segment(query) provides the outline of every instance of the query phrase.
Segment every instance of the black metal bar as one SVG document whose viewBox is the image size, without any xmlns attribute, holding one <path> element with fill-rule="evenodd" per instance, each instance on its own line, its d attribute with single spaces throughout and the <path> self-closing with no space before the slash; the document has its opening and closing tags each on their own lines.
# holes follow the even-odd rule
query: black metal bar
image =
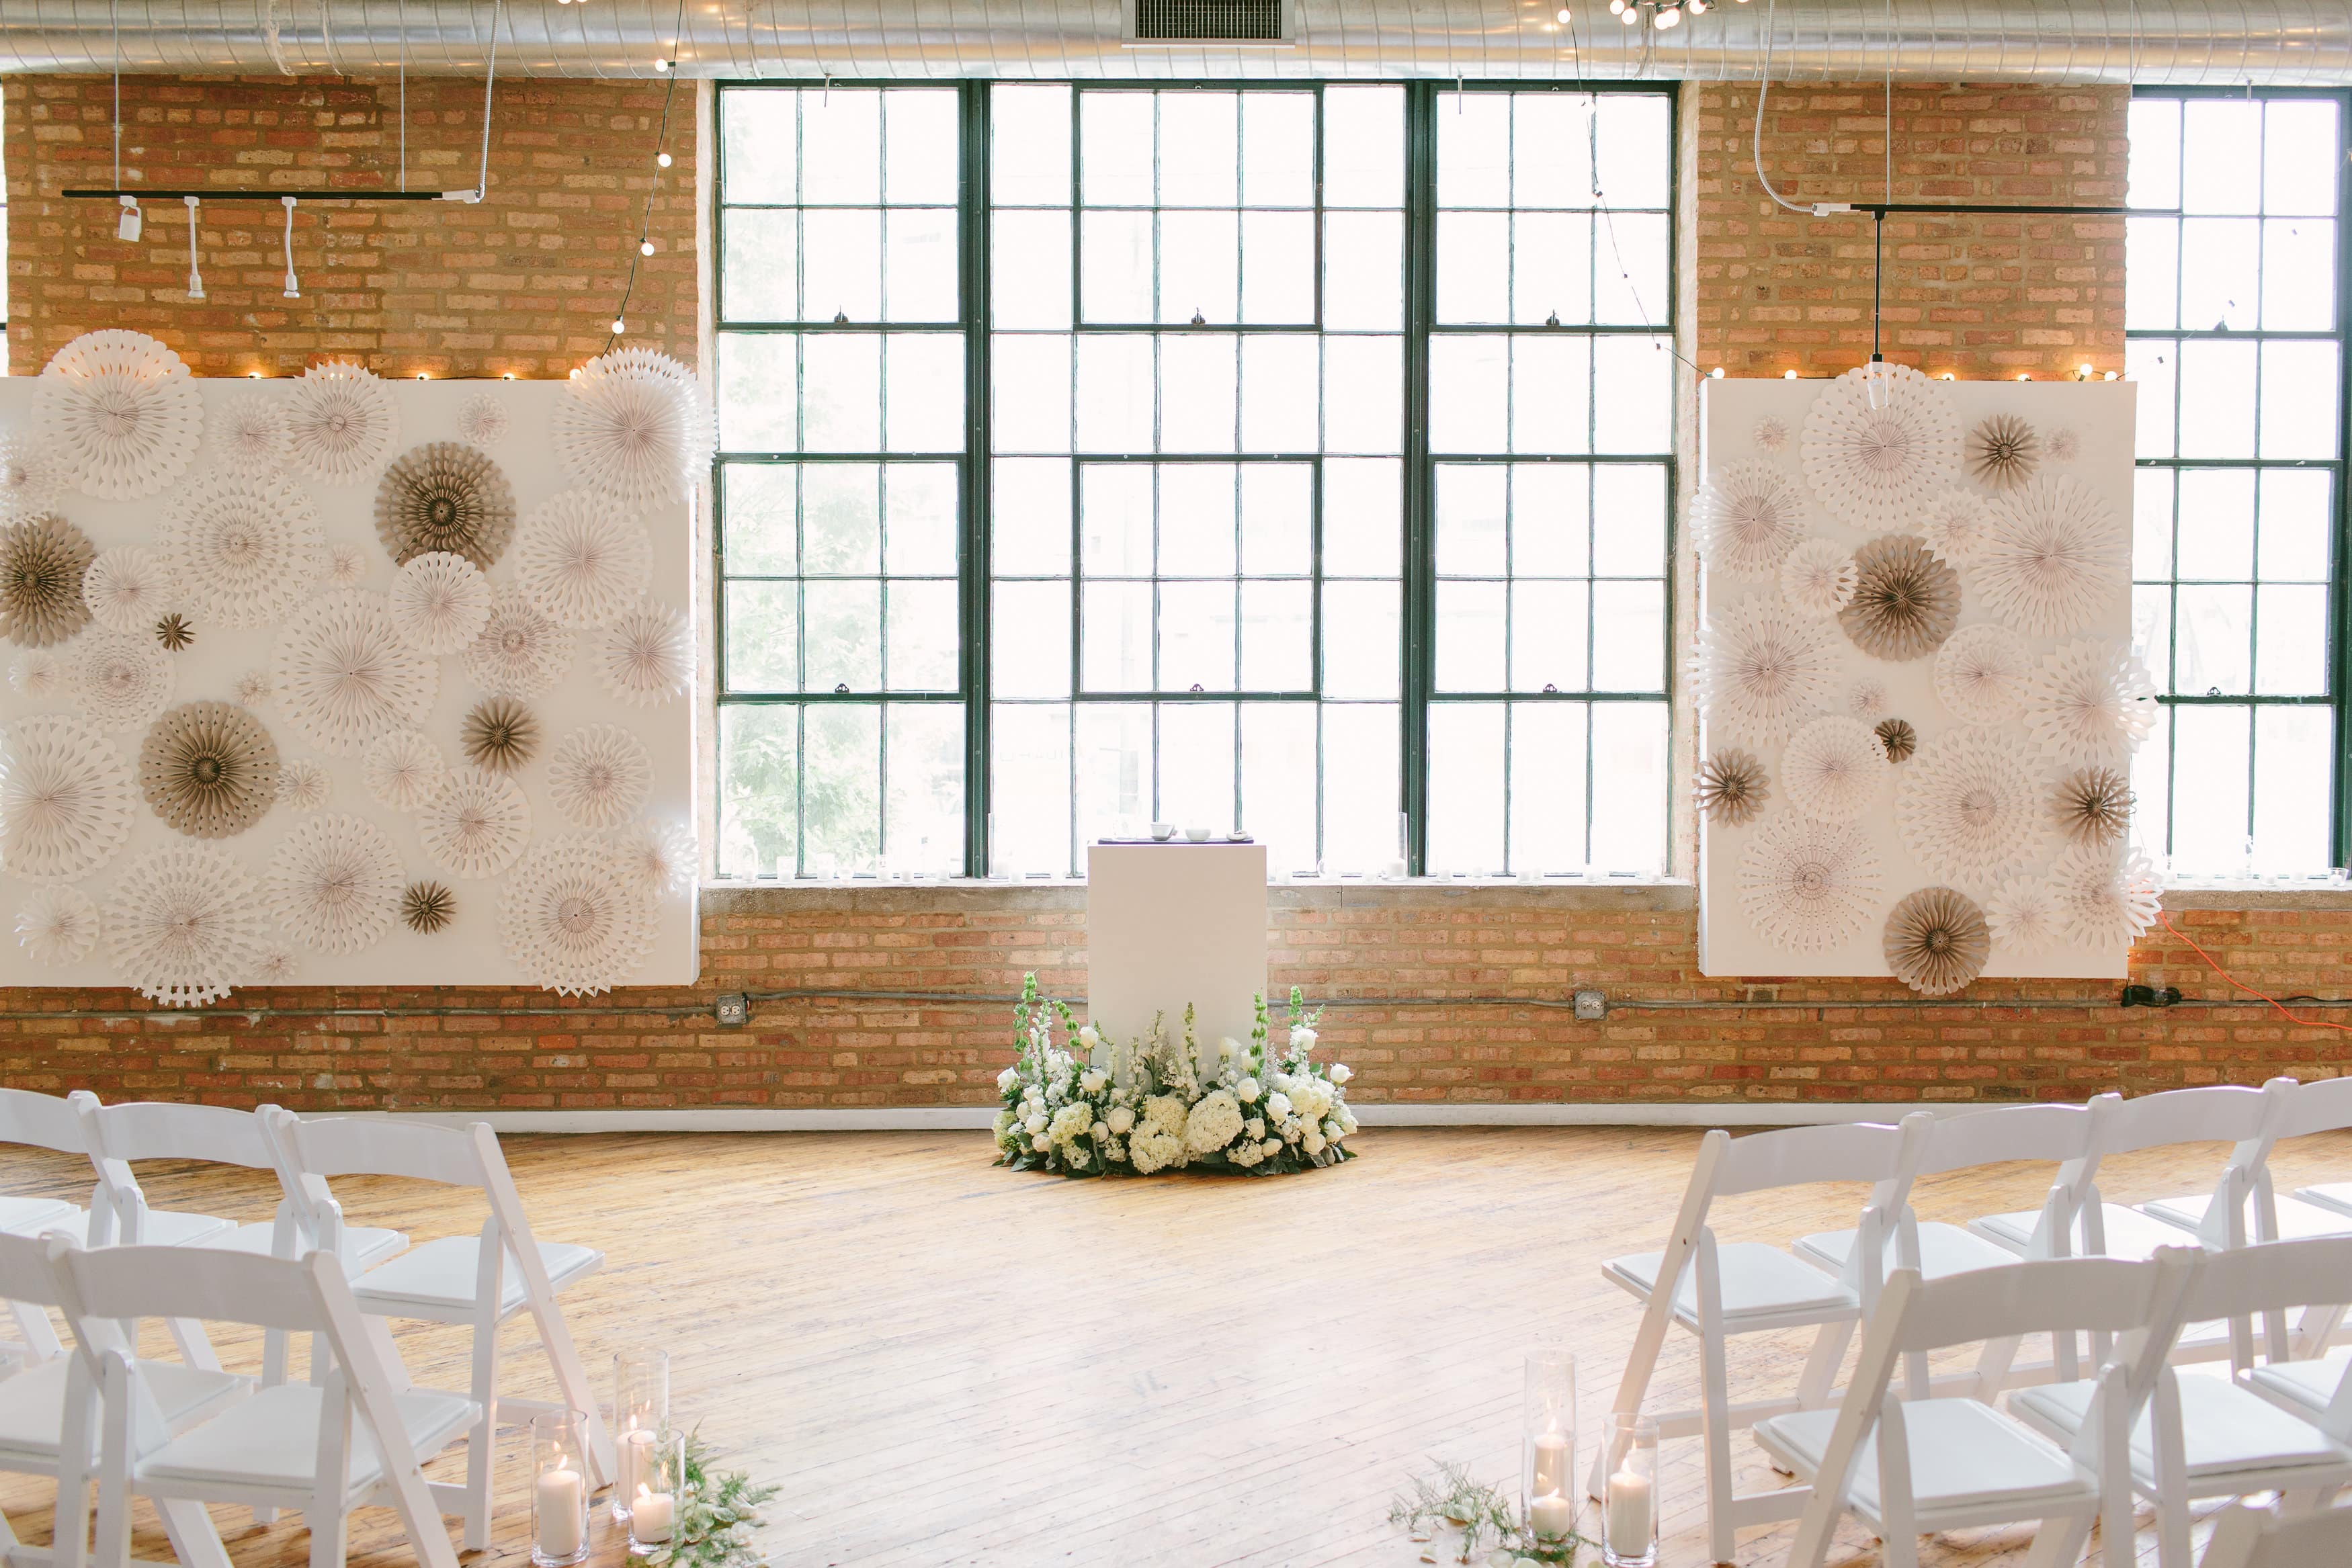
<svg viewBox="0 0 2352 1568">
<path fill-rule="evenodd" d="M 2039 204 L 1961 204 L 1932 203 L 1882 203 L 1843 202 L 1822 204 L 1832 210 L 1824 215 L 1867 214 L 1877 216 L 1892 214 L 1943 214 L 1958 217 L 1985 214 L 2064 215 L 2091 216 L 2161 215 L 2177 213 L 2177 209 L 2147 208 L 2115 205 L 2085 205 Z"/>
<path fill-rule="evenodd" d="M 473 202 L 479 199 L 479 193 L 470 188 L 449 191 L 350 190 L 150 189 L 146 188 L 69 188 L 58 193 L 64 199 L 117 200 L 122 198 L 160 201 L 195 198 L 202 202 L 258 202 L 278 204 L 289 198 L 299 201 Z"/>
<path fill-rule="evenodd" d="M 2347 340 L 2347 323 L 2352 323 L 2352 256 L 2347 256 L 2339 222 L 2337 228 L 2336 335 L 2338 341 L 2338 444 L 2334 488 L 2336 534 L 2330 569 L 2330 645 L 2328 649 L 2328 691 L 2333 703 L 2333 758 L 2335 773 L 2331 793 L 2330 865 L 2352 864 L 2352 496 L 2348 496 L 2344 461 L 2352 455 L 2352 340 Z M 2352 212 L 2352 166 L 2340 155 L 2336 162 L 2339 179 L 2337 214 Z M 2339 125 L 2352 110 L 2352 93 L 2336 92 Z"/>
<path fill-rule="evenodd" d="M 989 796 L 991 663 L 991 437 L 992 417 L 989 184 L 990 110 L 987 84 L 968 80 L 961 85 L 961 282 L 966 348 L 966 449 L 962 466 L 963 514 L 961 550 L 962 612 L 961 681 L 965 701 L 965 874 L 976 878 L 990 875 Z"/>
<path fill-rule="evenodd" d="M 1430 443 L 1429 342 L 1434 314 L 1435 140 L 1436 83 L 1418 80 L 1406 88 L 1404 430 L 1400 783 L 1399 804 L 1405 816 L 1406 841 L 1402 847 L 1408 876 L 1423 875 L 1426 862 L 1429 770 L 1428 721 L 1434 668 L 1434 476 Z"/>
</svg>

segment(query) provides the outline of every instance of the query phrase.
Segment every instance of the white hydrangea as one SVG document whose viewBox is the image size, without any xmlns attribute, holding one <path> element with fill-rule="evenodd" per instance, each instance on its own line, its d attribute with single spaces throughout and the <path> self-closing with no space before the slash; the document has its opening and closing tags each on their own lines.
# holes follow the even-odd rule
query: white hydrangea
<svg viewBox="0 0 2352 1568">
<path fill-rule="evenodd" d="M 1234 1165 L 1245 1167 L 1252 1167 L 1260 1163 L 1263 1157 L 1255 1145 L 1244 1142 L 1230 1152 L 1228 1157 Z"/>
<path fill-rule="evenodd" d="M 1265 1124 L 1263 1117 L 1252 1117 L 1245 1124 L 1245 1130 L 1249 1138 L 1254 1140 L 1263 1138 L 1265 1134 Z"/>
<path fill-rule="evenodd" d="M 1187 1124 L 1187 1106 L 1183 1099 L 1174 1094 L 1163 1094 L 1151 1097 L 1146 1102 L 1143 1119 L 1146 1130 L 1151 1134 L 1167 1135 L 1182 1139 Z"/>
<path fill-rule="evenodd" d="M 1184 1145 L 1192 1154 L 1208 1155 L 1223 1149 L 1243 1132 L 1243 1121 L 1238 1102 L 1230 1092 L 1219 1089 L 1202 1097 L 1191 1110 L 1184 1133 Z"/>
<path fill-rule="evenodd" d="M 1053 1142 L 1068 1143 L 1086 1134 L 1093 1124 L 1092 1107 L 1082 1102 L 1075 1102 L 1060 1108 L 1052 1117 L 1048 1132 Z"/>
<path fill-rule="evenodd" d="M 1134 1167 L 1139 1173 L 1147 1175 L 1164 1168 L 1180 1168 L 1187 1162 L 1187 1152 L 1183 1140 L 1177 1135 L 1148 1128 L 1139 1131 L 1129 1142 L 1129 1155 Z"/>
</svg>

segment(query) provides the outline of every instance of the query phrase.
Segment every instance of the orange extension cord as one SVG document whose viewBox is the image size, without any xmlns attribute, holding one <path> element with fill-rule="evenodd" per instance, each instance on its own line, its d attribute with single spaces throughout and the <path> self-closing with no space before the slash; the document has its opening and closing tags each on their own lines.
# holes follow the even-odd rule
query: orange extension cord
<svg viewBox="0 0 2352 1568">
<path fill-rule="evenodd" d="M 2159 912 L 2158 918 L 2167 930 L 2185 943 L 2219 976 L 2237 989 L 2262 1000 L 2294 1023 L 2305 1027 L 2315 1027 L 2352 1033 L 2352 1027 L 2322 1019 L 2305 1019 L 2293 1013 L 2280 1001 L 2238 980 L 2228 973 L 2211 956 L 2172 924 L 2168 917 Z"/>
</svg>

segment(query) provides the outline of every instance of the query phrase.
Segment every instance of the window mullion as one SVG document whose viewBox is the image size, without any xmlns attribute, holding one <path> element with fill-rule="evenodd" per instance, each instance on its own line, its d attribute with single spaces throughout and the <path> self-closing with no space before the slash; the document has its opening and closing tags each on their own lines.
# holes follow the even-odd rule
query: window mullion
<svg viewBox="0 0 2352 1568">
<path fill-rule="evenodd" d="M 1407 874 L 1424 875 L 1428 838 L 1428 720 L 1433 676 L 1434 577 L 1433 483 L 1428 428 L 1430 336 L 1434 312 L 1435 254 L 1435 83 L 1420 80 L 1407 85 L 1405 193 L 1404 463 L 1400 801 L 1405 816 Z"/>
<path fill-rule="evenodd" d="M 990 298 L 989 101 L 986 83 L 968 80 L 961 85 L 961 177 L 959 183 L 960 306 L 964 340 L 966 435 L 961 475 L 961 535 L 959 544 L 961 683 L 963 687 L 965 783 L 964 875 L 985 878 L 991 869 L 990 756 L 992 672 L 991 510 L 992 383 L 990 360 Z"/>
</svg>

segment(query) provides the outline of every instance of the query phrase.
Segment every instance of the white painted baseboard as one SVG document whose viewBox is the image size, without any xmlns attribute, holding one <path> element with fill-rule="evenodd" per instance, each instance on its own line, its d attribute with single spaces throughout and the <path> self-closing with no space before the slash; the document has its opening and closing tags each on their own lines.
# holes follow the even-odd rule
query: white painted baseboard
<svg viewBox="0 0 2352 1568">
<path fill-rule="evenodd" d="M 1717 1127 L 1818 1124 L 1868 1121 L 1891 1123 L 1917 1109 L 1948 1115 L 1991 1108 L 1981 1102 L 1942 1104 L 1856 1102 L 1783 1103 L 1743 1102 L 1726 1103 L 1657 1103 L 1359 1104 L 1354 1108 L 1361 1124 L 1377 1127 L 1600 1125 Z M 888 1109 L 665 1109 L 559 1111 L 405 1112 L 393 1113 L 452 1125 L 485 1122 L 502 1134 L 917 1131 L 985 1129 L 992 1124 L 994 1107 L 914 1107 Z"/>
</svg>

